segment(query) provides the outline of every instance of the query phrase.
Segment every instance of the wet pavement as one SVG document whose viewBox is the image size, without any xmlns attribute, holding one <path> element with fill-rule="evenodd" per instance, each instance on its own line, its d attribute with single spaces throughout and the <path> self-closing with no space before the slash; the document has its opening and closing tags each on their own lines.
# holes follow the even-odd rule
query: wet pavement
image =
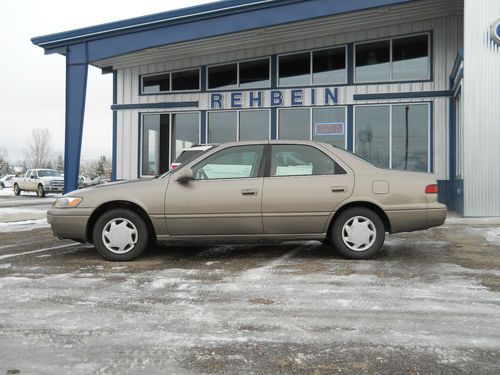
<svg viewBox="0 0 500 375">
<path fill-rule="evenodd" d="M 0 373 L 39 374 L 112 374 L 162 373 L 189 374 L 333 374 L 499 374 L 500 367 L 500 226 L 491 224 L 462 225 L 457 222 L 426 231 L 388 236 L 382 251 L 370 261 L 354 261 L 343 259 L 327 246 L 315 241 L 274 244 L 216 245 L 164 245 L 152 247 L 137 262 L 117 263 L 104 261 L 91 246 L 56 240 L 48 228 L 0 233 Z"/>
</svg>

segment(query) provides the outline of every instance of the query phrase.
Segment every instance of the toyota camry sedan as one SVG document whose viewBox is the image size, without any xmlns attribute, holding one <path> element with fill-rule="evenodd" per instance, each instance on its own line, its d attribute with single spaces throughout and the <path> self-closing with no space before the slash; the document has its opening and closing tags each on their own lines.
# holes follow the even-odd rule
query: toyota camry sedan
<svg viewBox="0 0 500 375">
<path fill-rule="evenodd" d="M 382 248 L 386 232 L 392 233 L 422 230 L 443 224 L 446 216 L 446 207 L 436 201 L 438 191 L 435 177 L 431 174 L 381 169 L 349 152 L 327 144 L 305 141 L 258 141 L 221 144 L 210 148 L 172 170 L 156 178 L 117 182 L 71 192 L 57 199 L 47 215 L 55 236 L 93 244 L 104 258 L 114 261 L 128 261 L 136 258 L 146 250 L 151 241 L 241 242 L 250 241 L 320 240 L 330 245 L 347 258 L 364 259 L 371 257 Z"/>
</svg>

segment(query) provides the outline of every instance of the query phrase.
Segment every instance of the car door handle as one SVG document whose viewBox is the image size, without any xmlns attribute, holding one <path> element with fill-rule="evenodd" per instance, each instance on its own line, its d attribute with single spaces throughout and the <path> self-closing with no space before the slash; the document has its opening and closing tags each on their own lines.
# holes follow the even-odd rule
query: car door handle
<svg viewBox="0 0 500 375">
<path fill-rule="evenodd" d="M 333 186 L 331 189 L 332 192 L 347 192 L 347 186 Z"/>
<path fill-rule="evenodd" d="M 257 190 L 255 189 L 242 189 L 241 192 L 242 195 L 248 196 L 253 195 L 257 195 Z"/>
</svg>

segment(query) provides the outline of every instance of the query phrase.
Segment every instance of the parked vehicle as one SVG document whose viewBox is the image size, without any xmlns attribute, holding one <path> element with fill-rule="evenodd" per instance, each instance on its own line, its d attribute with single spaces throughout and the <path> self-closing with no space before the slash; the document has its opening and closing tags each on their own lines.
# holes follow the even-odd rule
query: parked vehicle
<svg viewBox="0 0 500 375">
<path fill-rule="evenodd" d="M 1 179 L 0 177 L 0 189 L 13 187 L 12 186 L 11 181 L 12 183 L 12 178 L 16 176 L 13 174 L 6 174 L 8 175 L 4 175 Z"/>
<path fill-rule="evenodd" d="M 11 180 L 15 195 L 20 195 L 22 191 L 35 191 L 38 197 L 44 197 L 46 193 L 62 193 L 64 189 L 64 179 L 58 171 L 50 169 L 30 169 L 25 173 L 24 177 L 16 177 Z"/>
<path fill-rule="evenodd" d="M 213 145 L 215 144 L 208 144 L 206 145 L 195 145 L 189 148 L 185 149 L 182 150 L 179 155 L 174 162 L 170 165 L 170 169 L 173 169 L 179 166 L 181 163 L 185 163 L 186 161 L 190 160 L 201 153 L 215 146 Z"/>
<path fill-rule="evenodd" d="M 437 183 L 433 174 L 380 169 L 351 153 L 327 144 L 305 141 L 263 141 L 259 142 L 234 142 L 217 146 L 155 179 L 129 181 L 96 186 L 92 189 L 74 191 L 59 198 L 48 212 L 48 220 L 56 236 L 94 244 L 101 255 L 110 260 L 121 261 L 134 259 L 146 249 L 149 241 L 155 239 L 170 241 L 236 241 L 314 239 L 328 242 L 347 258 L 366 259 L 377 253 L 384 243 L 385 232 L 393 233 L 420 230 L 441 225 L 446 218 L 446 207 L 437 202 Z"/>
</svg>

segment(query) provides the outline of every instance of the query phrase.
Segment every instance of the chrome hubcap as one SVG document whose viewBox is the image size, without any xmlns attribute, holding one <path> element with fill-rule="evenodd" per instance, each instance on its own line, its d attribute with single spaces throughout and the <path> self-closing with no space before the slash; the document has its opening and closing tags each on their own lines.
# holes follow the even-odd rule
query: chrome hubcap
<svg viewBox="0 0 500 375">
<path fill-rule="evenodd" d="M 110 251 L 117 254 L 123 254 L 132 250 L 137 242 L 138 234 L 136 226 L 130 221 L 124 218 L 115 218 L 108 222 L 104 227 L 102 234 L 102 240 L 106 248 Z"/>
<path fill-rule="evenodd" d="M 342 238 L 345 245 L 350 249 L 354 251 L 363 251 L 369 249 L 375 241 L 376 237 L 376 228 L 372 221 L 365 217 L 361 216 L 356 216 L 349 219 L 344 225 L 342 229 Z"/>
</svg>

